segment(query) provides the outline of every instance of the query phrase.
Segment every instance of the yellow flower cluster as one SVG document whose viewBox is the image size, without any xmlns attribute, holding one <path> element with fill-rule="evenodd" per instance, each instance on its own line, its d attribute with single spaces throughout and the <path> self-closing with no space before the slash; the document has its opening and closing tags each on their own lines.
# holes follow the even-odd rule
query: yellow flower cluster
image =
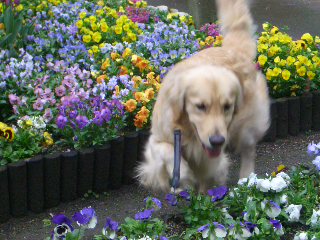
<svg viewBox="0 0 320 240">
<path fill-rule="evenodd" d="M 259 38 L 257 48 L 259 54 L 257 60 L 260 66 L 263 70 L 266 76 L 272 95 L 276 96 L 278 94 L 296 96 L 298 91 L 304 91 L 311 84 L 307 82 L 320 77 L 319 66 L 320 68 L 320 59 L 319 52 L 315 44 L 320 44 L 319 37 L 314 37 L 308 33 L 304 34 L 299 40 L 295 41 L 287 34 L 280 31 L 278 27 L 266 23 L 262 25 L 264 30 Z M 286 88 L 290 92 L 285 92 Z"/>
<path fill-rule="evenodd" d="M 4 139 L 10 142 L 14 140 L 15 133 L 12 127 L 10 127 L 4 123 L 2 122 L 0 122 L 0 139 Z"/>
<path fill-rule="evenodd" d="M 129 43 L 137 41 L 137 35 L 141 33 L 142 29 L 139 29 L 138 25 L 130 20 L 127 16 L 123 14 L 124 10 L 121 6 L 118 11 L 115 9 L 104 6 L 103 8 L 96 10 L 96 15 L 86 16 L 86 12 L 81 12 L 79 15 L 79 19 L 76 24 L 79 30 L 82 35 L 83 42 L 90 46 L 89 55 L 96 55 L 100 53 L 100 49 L 104 47 L 106 43 L 118 44 L 116 42 L 127 42 Z"/>
<path fill-rule="evenodd" d="M 129 0 L 128 3 L 131 5 L 135 6 L 137 8 L 144 8 L 148 6 L 147 2 L 145 1 L 139 1 L 134 3 L 134 2 Z"/>
<path fill-rule="evenodd" d="M 46 132 L 43 133 L 44 141 L 44 145 L 47 147 L 51 146 L 55 143 L 54 142 L 50 133 Z"/>
<path fill-rule="evenodd" d="M 208 36 L 206 37 L 204 41 L 199 38 L 198 40 L 201 48 L 203 49 L 204 48 L 213 47 L 217 47 L 222 45 L 223 37 L 222 35 L 216 37 Z"/>
</svg>

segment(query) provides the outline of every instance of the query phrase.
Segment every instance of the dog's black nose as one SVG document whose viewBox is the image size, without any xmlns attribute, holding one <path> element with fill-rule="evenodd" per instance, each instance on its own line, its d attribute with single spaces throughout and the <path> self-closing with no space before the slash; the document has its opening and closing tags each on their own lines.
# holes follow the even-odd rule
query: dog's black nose
<svg viewBox="0 0 320 240">
<path fill-rule="evenodd" d="M 223 144 L 225 142 L 225 138 L 223 136 L 219 135 L 214 135 L 210 137 L 209 136 L 209 141 L 212 146 L 219 146 Z"/>
</svg>

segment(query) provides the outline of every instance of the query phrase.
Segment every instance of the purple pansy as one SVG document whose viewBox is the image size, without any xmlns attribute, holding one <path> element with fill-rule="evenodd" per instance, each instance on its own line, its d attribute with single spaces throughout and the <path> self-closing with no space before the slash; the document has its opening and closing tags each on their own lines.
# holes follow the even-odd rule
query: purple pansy
<svg viewBox="0 0 320 240">
<path fill-rule="evenodd" d="M 220 200 L 224 198 L 228 192 L 228 188 L 224 186 L 222 186 L 212 189 L 208 190 L 208 195 L 212 197 L 212 202 L 214 202 Z"/>
<path fill-rule="evenodd" d="M 117 235 L 116 232 L 119 231 L 119 226 L 118 222 L 114 221 L 110 218 L 109 217 L 106 219 L 106 223 L 102 231 L 103 235 L 108 237 L 108 239 L 116 239 Z"/>
<path fill-rule="evenodd" d="M 180 197 L 188 201 L 190 201 L 190 194 L 186 191 L 181 191 L 179 194 Z"/>
<path fill-rule="evenodd" d="M 76 118 L 76 121 L 78 125 L 79 129 L 82 129 L 86 127 L 89 123 L 89 121 L 87 117 L 85 116 L 78 115 Z"/>
<path fill-rule="evenodd" d="M 178 205 L 177 204 L 177 199 L 175 195 L 170 193 L 171 194 L 167 194 L 166 197 L 167 198 L 165 198 L 169 205 L 174 206 Z"/>
<path fill-rule="evenodd" d="M 136 214 L 135 215 L 135 220 L 145 221 L 146 220 L 150 219 L 154 211 L 153 209 L 147 209 L 143 211 Z"/>
<path fill-rule="evenodd" d="M 58 128 L 63 129 L 65 127 L 68 120 L 67 119 L 65 116 L 59 115 L 56 120 L 56 125 L 57 123 Z"/>
<path fill-rule="evenodd" d="M 91 229 L 95 227 L 97 223 L 97 217 L 95 212 L 93 208 L 89 207 L 90 208 L 85 208 L 81 210 L 81 211 L 74 214 L 73 218 L 74 222 L 75 220 L 79 226 L 83 226 Z"/>
<path fill-rule="evenodd" d="M 152 198 L 148 197 L 144 199 L 145 204 L 146 202 L 146 207 L 149 208 L 150 208 L 150 206 L 156 210 L 160 209 L 162 208 L 162 204 L 160 200 L 156 198 Z"/>
</svg>

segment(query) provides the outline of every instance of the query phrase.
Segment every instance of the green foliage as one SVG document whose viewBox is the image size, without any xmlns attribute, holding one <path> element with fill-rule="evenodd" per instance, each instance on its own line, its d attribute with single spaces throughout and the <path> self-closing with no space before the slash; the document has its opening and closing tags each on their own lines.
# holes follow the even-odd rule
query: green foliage
<svg viewBox="0 0 320 240">
<path fill-rule="evenodd" d="M 0 23 L 3 23 L 5 27 L 4 35 L 0 35 L 0 48 L 4 49 L 8 49 L 11 57 L 18 57 L 17 49 L 24 47 L 25 40 L 27 36 L 32 34 L 33 30 L 33 21 L 26 24 L 22 17 L 22 15 L 14 10 L 12 6 L 6 7 L 4 13 L 0 17 Z"/>
<path fill-rule="evenodd" d="M 126 222 L 121 225 L 121 230 L 124 236 L 125 236 L 129 239 L 133 239 L 140 238 L 147 236 L 151 237 L 152 236 L 157 237 L 155 236 L 160 236 L 164 233 L 165 227 L 165 225 L 163 221 L 158 219 L 159 218 L 154 218 L 150 220 L 146 221 L 141 221 L 126 217 L 125 221 Z"/>
<path fill-rule="evenodd" d="M 43 137 L 30 131 L 26 129 L 19 129 L 19 132 L 15 136 L 14 141 L 10 142 L 0 139 L 0 160 L 1 158 L 0 165 L 3 165 L 32 157 L 38 154 L 42 151 L 41 143 L 43 139 Z"/>
</svg>

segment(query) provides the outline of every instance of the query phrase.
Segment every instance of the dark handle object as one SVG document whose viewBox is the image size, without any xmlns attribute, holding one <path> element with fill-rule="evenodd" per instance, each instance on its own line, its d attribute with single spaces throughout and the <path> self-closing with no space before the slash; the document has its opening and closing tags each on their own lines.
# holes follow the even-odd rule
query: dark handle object
<svg viewBox="0 0 320 240">
<path fill-rule="evenodd" d="M 181 131 L 179 130 L 175 130 L 174 133 L 174 166 L 173 173 L 172 186 L 174 189 L 174 190 L 179 187 L 180 175 L 180 169 L 181 151 Z"/>
</svg>

